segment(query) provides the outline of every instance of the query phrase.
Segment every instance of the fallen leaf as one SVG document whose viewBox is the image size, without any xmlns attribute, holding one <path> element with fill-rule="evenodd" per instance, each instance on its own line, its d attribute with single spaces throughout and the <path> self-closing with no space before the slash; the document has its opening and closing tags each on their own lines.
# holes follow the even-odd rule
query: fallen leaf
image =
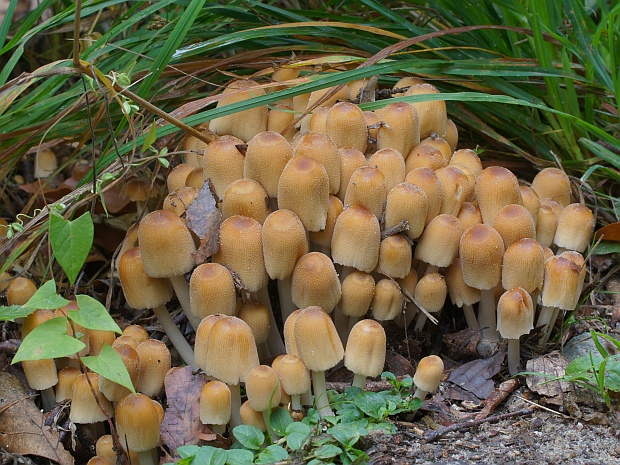
<svg viewBox="0 0 620 465">
<path fill-rule="evenodd" d="M 37 407 L 23 386 L 14 376 L 7 372 L 0 372 L 0 443 L 4 449 L 12 453 L 22 455 L 33 455 L 46 458 L 62 465 L 72 465 L 74 460 L 70 453 L 66 450 L 60 440 L 58 432 L 50 427 L 44 425 L 43 415 Z"/>
<path fill-rule="evenodd" d="M 413 377 L 414 373 L 413 367 L 409 361 L 404 357 L 397 353 L 393 351 L 389 350 L 386 354 L 386 370 L 392 372 L 396 377 L 408 375 Z"/>
<path fill-rule="evenodd" d="M 568 360 L 557 351 L 555 351 L 527 361 L 526 368 L 527 372 L 541 373 L 541 375 L 534 375 L 530 374 L 526 376 L 526 383 L 529 389 L 541 395 L 548 397 L 557 397 L 562 396 L 564 392 L 572 391 L 572 387 L 570 383 L 552 379 L 564 376 L 565 370 L 569 363 Z"/>
<path fill-rule="evenodd" d="M 603 236 L 604 241 L 611 241 L 620 242 L 620 222 L 616 222 L 605 226 L 595 231 L 594 235 L 597 240 Z"/>
<path fill-rule="evenodd" d="M 161 438 L 172 452 L 176 453 L 177 448 L 184 445 L 199 444 L 200 440 L 200 435 L 203 431 L 203 425 L 200 420 L 200 411 L 199 402 L 202 389 L 206 383 L 204 375 L 193 375 L 191 367 L 187 366 L 182 368 L 175 367 L 168 371 L 164 382 L 167 401 L 167 407 L 161 427 Z"/>
<path fill-rule="evenodd" d="M 485 401 L 485 405 L 484 407 L 475 418 L 475 420 L 481 420 L 489 416 L 501 402 L 502 402 L 515 390 L 521 385 L 517 379 L 510 379 L 500 384 L 494 391 Z"/>
<path fill-rule="evenodd" d="M 451 373 L 448 381 L 470 392 L 480 399 L 485 399 L 494 391 L 495 385 L 491 378 L 501 370 L 505 354 L 502 347 L 498 353 L 491 357 L 484 359 L 475 360 L 464 364 L 454 369 Z"/>
<path fill-rule="evenodd" d="M 444 345 L 448 352 L 447 355 L 454 360 L 461 360 L 469 358 L 479 358 L 477 347 L 481 340 L 481 331 L 468 328 L 457 332 L 444 334 L 442 338 L 444 343 Z"/>
<path fill-rule="evenodd" d="M 217 252 L 218 248 L 219 229 L 221 221 L 221 214 L 217 208 L 217 204 L 213 193 L 211 189 L 211 184 L 207 181 L 203 186 L 189 206 L 186 211 L 186 218 L 187 226 L 200 238 L 200 246 L 194 254 L 194 260 L 197 265 L 204 263 L 211 256 Z"/>
</svg>

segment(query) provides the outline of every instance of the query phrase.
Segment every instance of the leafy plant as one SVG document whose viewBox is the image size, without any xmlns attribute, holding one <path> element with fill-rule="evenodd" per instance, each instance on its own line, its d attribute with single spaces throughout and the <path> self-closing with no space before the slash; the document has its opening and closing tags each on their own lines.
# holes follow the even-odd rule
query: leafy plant
<svg viewBox="0 0 620 465">
<path fill-rule="evenodd" d="M 414 412 L 422 406 L 422 400 L 412 397 L 412 379 L 407 377 L 399 381 L 391 372 L 381 375 L 394 386 L 391 390 L 379 392 L 367 392 L 353 386 L 340 395 L 333 391 L 327 392 L 336 416 L 326 417 L 322 422 L 316 409 L 309 409 L 305 417 L 299 422 L 295 422 L 288 411 L 278 407 L 271 415 L 270 422 L 271 429 L 279 438 L 273 444 L 269 444 L 267 435 L 254 426 L 244 425 L 238 426 L 232 431 L 236 441 L 228 451 L 208 446 L 181 446 L 177 451 L 181 458 L 176 465 L 204 464 L 219 465 L 234 465 L 263 464 L 300 459 L 311 465 L 338 463 L 347 465 L 365 463 L 368 457 L 359 446 L 363 437 L 373 430 L 382 430 L 393 434 L 397 430 L 388 417 L 401 413 Z"/>
</svg>

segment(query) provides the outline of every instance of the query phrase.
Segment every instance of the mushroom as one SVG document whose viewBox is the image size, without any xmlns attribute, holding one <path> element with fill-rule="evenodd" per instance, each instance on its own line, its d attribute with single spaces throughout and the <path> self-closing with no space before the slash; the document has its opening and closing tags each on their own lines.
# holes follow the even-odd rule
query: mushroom
<svg viewBox="0 0 620 465">
<path fill-rule="evenodd" d="M 421 140 L 430 136 L 434 133 L 442 137 L 446 134 L 447 116 L 445 100 L 426 100 L 412 103 L 411 105 L 416 109 L 419 119 L 420 128 L 419 132 Z M 406 96 L 414 96 L 428 94 L 438 94 L 441 92 L 434 86 L 427 83 L 422 83 L 410 87 L 405 93 Z"/>
<path fill-rule="evenodd" d="M 272 362 L 272 366 L 276 371 L 279 377 L 283 391 L 291 396 L 291 408 L 295 411 L 301 411 L 302 407 L 301 400 L 301 395 L 310 391 L 311 387 L 311 383 L 310 374 L 307 368 L 300 358 L 291 354 L 281 355 L 276 367 L 276 361 Z"/>
<path fill-rule="evenodd" d="M 213 187 L 218 198 L 222 199 L 228 185 L 238 179 L 244 177 L 244 165 L 245 157 L 237 147 L 244 144 L 244 141 L 236 137 L 229 135 L 224 135 L 209 143 L 205 151 L 203 162 L 203 170 L 205 177 L 209 179 Z"/>
<path fill-rule="evenodd" d="M 408 182 L 404 182 L 397 185 L 388 192 L 384 214 L 385 226 L 385 230 L 396 226 L 405 220 L 408 226 L 405 233 L 410 240 L 416 240 L 423 232 L 426 222 L 426 218 L 428 210 L 428 196 L 422 188 Z"/>
<path fill-rule="evenodd" d="M 350 179 L 354 172 L 359 168 L 368 165 L 366 158 L 363 153 L 356 149 L 350 148 L 340 148 L 337 152 L 339 158 L 340 168 L 340 187 L 337 193 L 337 197 L 342 201 L 344 201 L 347 187 Z"/>
<path fill-rule="evenodd" d="M 405 167 L 405 162 L 402 154 L 396 150 L 391 148 L 385 148 L 374 153 L 368 160 L 368 165 L 376 168 L 384 174 L 386 185 L 386 191 L 389 192 L 397 185 L 403 182 L 406 174 Z"/>
<path fill-rule="evenodd" d="M 384 175 L 380 170 L 371 166 L 365 166 L 357 169 L 352 175 L 348 184 L 343 204 L 349 206 L 360 206 L 364 207 L 370 211 L 380 220 L 383 216 L 383 212 L 387 196 L 387 188 Z"/>
<path fill-rule="evenodd" d="M 162 341 L 154 339 L 149 339 L 138 344 L 136 351 L 139 357 L 140 363 L 140 375 L 136 390 L 150 397 L 156 397 L 163 391 L 165 378 L 166 374 L 171 367 L 171 354 L 167 347 Z"/>
<path fill-rule="evenodd" d="M 337 148 L 354 148 L 364 152 L 366 151 L 368 136 L 368 131 L 366 122 L 363 111 L 355 104 L 348 102 L 338 102 L 332 106 L 327 114 L 325 126 L 327 135 L 332 139 Z M 331 194 L 336 194 L 337 190 Z"/>
<path fill-rule="evenodd" d="M 222 435 L 226 432 L 226 426 L 230 420 L 231 416 L 231 393 L 229 387 L 221 381 L 217 380 L 212 380 L 205 384 L 201 392 L 200 401 L 200 419 L 203 424 L 208 425 L 212 432 Z"/>
<path fill-rule="evenodd" d="M 507 353 L 509 373 L 513 376 L 519 372 L 520 353 L 519 344 L 519 338 L 523 335 L 528 334 L 533 327 L 534 315 L 534 308 L 530 294 L 523 288 L 518 287 L 506 291 L 500 298 L 498 302 L 497 313 L 497 327 L 499 332 L 502 337 L 508 340 L 508 349 Z"/>
<path fill-rule="evenodd" d="M 354 375 L 352 386 L 365 390 L 366 377 L 375 377 L 380 375 L 383 369 L 385 363 L 386 347 L 386 335 L 382 325 L 371 319 L 366 319 L 360 321 L 354 325 L 350 332 L 347 342 L 344 357 L 344 364 Z"/>
<path fill-rule="evenodd" d="M 154 455 L 158 446 L 160 437 L 160 424 L 158 412 L 154 402 L 144 394 L 138 393 L 128 395 L 121 400 L 116 407 L 115 414 L 115 418 L 117 431 L 121 444 L 124 449 L 138 453 L 140 465 L 154 465 L 159 462 L 154 459 Z"/>
<path fill-rule="evenodd" d="M 585 251 L 590 242 L 595 224 L 594 216 L 591 210 L 586 206 L 580 203 L 574 203 L 566 206 L 559 215 L 558 223 L 553 242 L 558 247 L 557 254 L 559 255 L 566 250 L 572 250 L 581 253 Z"/>
<path fill-rule="evenodd" d="M 398 151 L 404 156 L 420 143 L 420 121 L 416 109 L 408 103 L 404 102 L 395 102 L 389 104 L 383 108 L 380 115 L 381 119 L 380 125 L 377 131 L 377 150 L 381 150 L 385 148 L 391 148 Z"/>
<path fill-rule="evenodd" d="M 557 201 L 564 207 L 571 203 L 571 191 L 570 180 L 565 172 L 558 168 L 550 167 L 542 170 L 535 176 L 531 187 L 538 195 L 539 199 L 551 199 Z"/>
<path fill-rule="evenodd" d="M 405 181 L 417 186 L 423 190 L 427 195 L 428 204 L 425 225 L 428 225 L 432 219 L 439 215 L 444 195 L 443 187 L 440 180 L 432 169 L 428 168 L 417 168 L 408 172 L 405 178 Z"/>
<path fill-rule="evenodd" d="M 424 400 L 427 394 L 434 392 L 438 387 L 442 378 L 444 370 L 444 365 L 442 359 L 434 354 L 421 359 L 414 374 L 413 381 L 416 387 L 414 397 Z"/>
<path fill-rule="evenodd" d="M 281 397 L 281 389 L 278 376 L 272 367 L 265 365 L 258 365 L 248 373 L 245 384 L 248 401 L 253 410 L 261 411 L 266 426 L 268 435 L 272 438 L 273 434 L 269 420 L 271 410 L 279 405 Z"/>
</svg>

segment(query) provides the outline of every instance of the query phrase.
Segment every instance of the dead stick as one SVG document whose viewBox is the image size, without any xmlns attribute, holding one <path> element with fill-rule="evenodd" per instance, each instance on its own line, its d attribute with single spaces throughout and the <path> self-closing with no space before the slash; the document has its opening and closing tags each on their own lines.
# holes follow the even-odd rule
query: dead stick
<svg viewBox="0 0 620 465">
<path fill-rule="evenodd" d="M 409 230 L 409 225 L 407 220 L 402 220 L 401 222 L 394 226 L 390 228 L 386 229 L 381 232 L 381 240 L 382 240 L 392 235 L 399 234 L 397 233 L 405 232 Z"/>
<path fill-rule="evenodd" d="M 460 431 L 481 425 L 485 423 L 491 423 L 514 417 L 521 416 L 530 415 L 533 413 L 533 409 L 527 408 L 529 409 L 523 409 L 513 412 L 491 416 L 481 420 L 471 420 L 461 423 L 457 423 L 447 427 L 441 428 L 437 430 L 425 433 L 423 439 L 428 442 L 432 442 L 442 437 L 448 433 L 456 431 Z"/>
</svg>

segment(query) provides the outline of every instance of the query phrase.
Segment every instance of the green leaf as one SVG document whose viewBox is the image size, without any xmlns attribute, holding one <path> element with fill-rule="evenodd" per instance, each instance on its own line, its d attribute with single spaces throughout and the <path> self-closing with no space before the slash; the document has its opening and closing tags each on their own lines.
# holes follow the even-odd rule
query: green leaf
<svg viewBox="0 0 620 465">
<path fill-rule="evenodd" d="M 43 284 L 28 301 L 23 306 L 32 309 L 46 309 L 51 310 L 63 307 L 70 303 L 70 302 L 59 295 L 57 293 L 55 280 L 52 279 Z"/>
<path fill-rule="evenodd" d="M 275 463 L 284 460 L 288 458 L 288 452 L 282 447 L 278 445 L 272 444 L 260 452 L 255 462 L 258 464 L 266 464 Z"/>
<path fill-rule="evenodd" d="M 312 431 L 311 427 L 303 423 L 299 422 L 292 422 L 286 429 L 286 434 L 283 436 L 286 436 L 287 446 L 292 450 L 298 450 L 303 447 L 308 440 Z"/>
<path fill-rule="evenodd" d="M 592 254 L 597 255 L 602 255 L 616 253 L 620 253 L 620 242 L 614 241 L 600 241 L 596 246 L 596 247 L 592 249 Z"/>
<path fill-rule="evenodd" d="M 367 435 L 368 431 L 365 427 L 369 422 L 358 421 L 358 422 L 345 423 L 336 425 L 329 429 L 328 433 L 332 435 L 336 440 L 346 447 L 353 447 L 359 440 L 363 436 Z"/>
<path fill-rule="evenodd" d="M 196 464 L 205 465 L 226 465 L 228 455 L 226 451 L 222 449 L 209 446 L 204 446 L 199 449 L 199 451 L 195 454 L 193 462 Z"/>
<path fill-rule="evenodd" d="M 613 357 L 608 361 L 605 382 L 606 388 L 612 391 L 616 392 L 620 392 L 620 359 Z"/>
<path fill-rule="evenodd" d="M 355 397 L 353 399 L 354 404 L 364 413 L 369 416 L 376 419 L 380 419 L 386 416 L 386 412 L 387 404 L 384 398 L 380 393 L 366 391 Z"/>
<path fill-rule="evenodd" d="M 14 322 L 18 318 L 24 318 L 34 312 L 34 309 L 19 305 L 14 305 L 10 306 L 0 306 L 0 321 L 10 321 Z"/>
<path fill-rule="evenodd" d="M 114 348 L 105 343 L 98 356 L 87 356 L 80 358 L 85 366 L 107 379 L 125 387 L 135 394 L 135 390 L 126 367 L 121 358 Z"/>
<path fill-rule="evenodd" d="M 152 123 L 143 144 L 142 149 L 143 152 L 150 148 L 155 141 L 157 136 L 157 131 L 156 124 Z"/>
<path fill-rule="evenodd" d="M 289 425 L 293 423 L 293 419 L 288 411 L 282 408 L 278 408 L 271 412 L 270 419 L 270 425 L 273 431 L 279 436 L 284 436 L 286 430 Z"/>
<path fill-rule="evenodd" d="M 314 451 L 314 455 L 318 458 L 323 459 L 327 459 L 332 458 L 338 455 L 342 452 L 341 448 L 332 444 L 325 444 L 320 447 Z"/>
<path fill-rule="evenodd" d="M 317 410 L 313 408 L 309 408 L 306 414 L 306 415 L 302 421 L 305 424 L 311 426 L 317 426 L 320 421 L 320 415 L 319 415 Z"/>
<path fill-rule="evenodd" d="M 23 360 L 39 360 L 63 357 L 77 353 L 85 347 L 85 344 L 73 337 L 67 335 L 67 317 L 58 317 L 49 320 L 41 324 L 32 330 L 24 339 L 12 362 L 16 363 Z"/>
<path fill-rule="evenodd" d="M 186 446 L 181 446 L 177 448 L 177 454 L 182 458 L 186 458 L 195 456 L 196 452 L 197 454 L 200 449 L 200 446 L 194 445 L 184 445 Z"/>
<path fill-rule="evenodd" d="M 257 428 L 253 426 L 249 425 L 239 425 L 233 429 L 233 433 L 238 442 L 242 445 L 248 449 L 255 450 L 260 450 L 265 439 L 263 432 Z"/>
<path fill-rule="evenodd" d="M 90 214 L 87 212 L 73 221 L 66 220 L 58 214 L 54 213 L 50 214 L 49 227 L 50 243 L 57 260 L 65 272 L 71 284 L 74 284 L 78 274 L 88 256 L 90 250 L 93 242 L 94 232 L 94 226 Z"/>
<path fill-rule="evenodd" d="M 251 451 L 243 449 L 229 449 L 227 452 L 227 459 L 226 463 L 229 465 L 246 465 L 254 463 L 254 455 Z"/>
<path fill-rule="evenodd" d="M 71 320 L 87 329 L 106 331 L 113 331 L 121 335 L 121 330 L 114 320 L 109 314 L 105 307 L 98 300 L 86 295 L 77 295 L 76 299 L 78 304 L 79 310 L 69 311 L 68 315 Z"/>
</svg>

